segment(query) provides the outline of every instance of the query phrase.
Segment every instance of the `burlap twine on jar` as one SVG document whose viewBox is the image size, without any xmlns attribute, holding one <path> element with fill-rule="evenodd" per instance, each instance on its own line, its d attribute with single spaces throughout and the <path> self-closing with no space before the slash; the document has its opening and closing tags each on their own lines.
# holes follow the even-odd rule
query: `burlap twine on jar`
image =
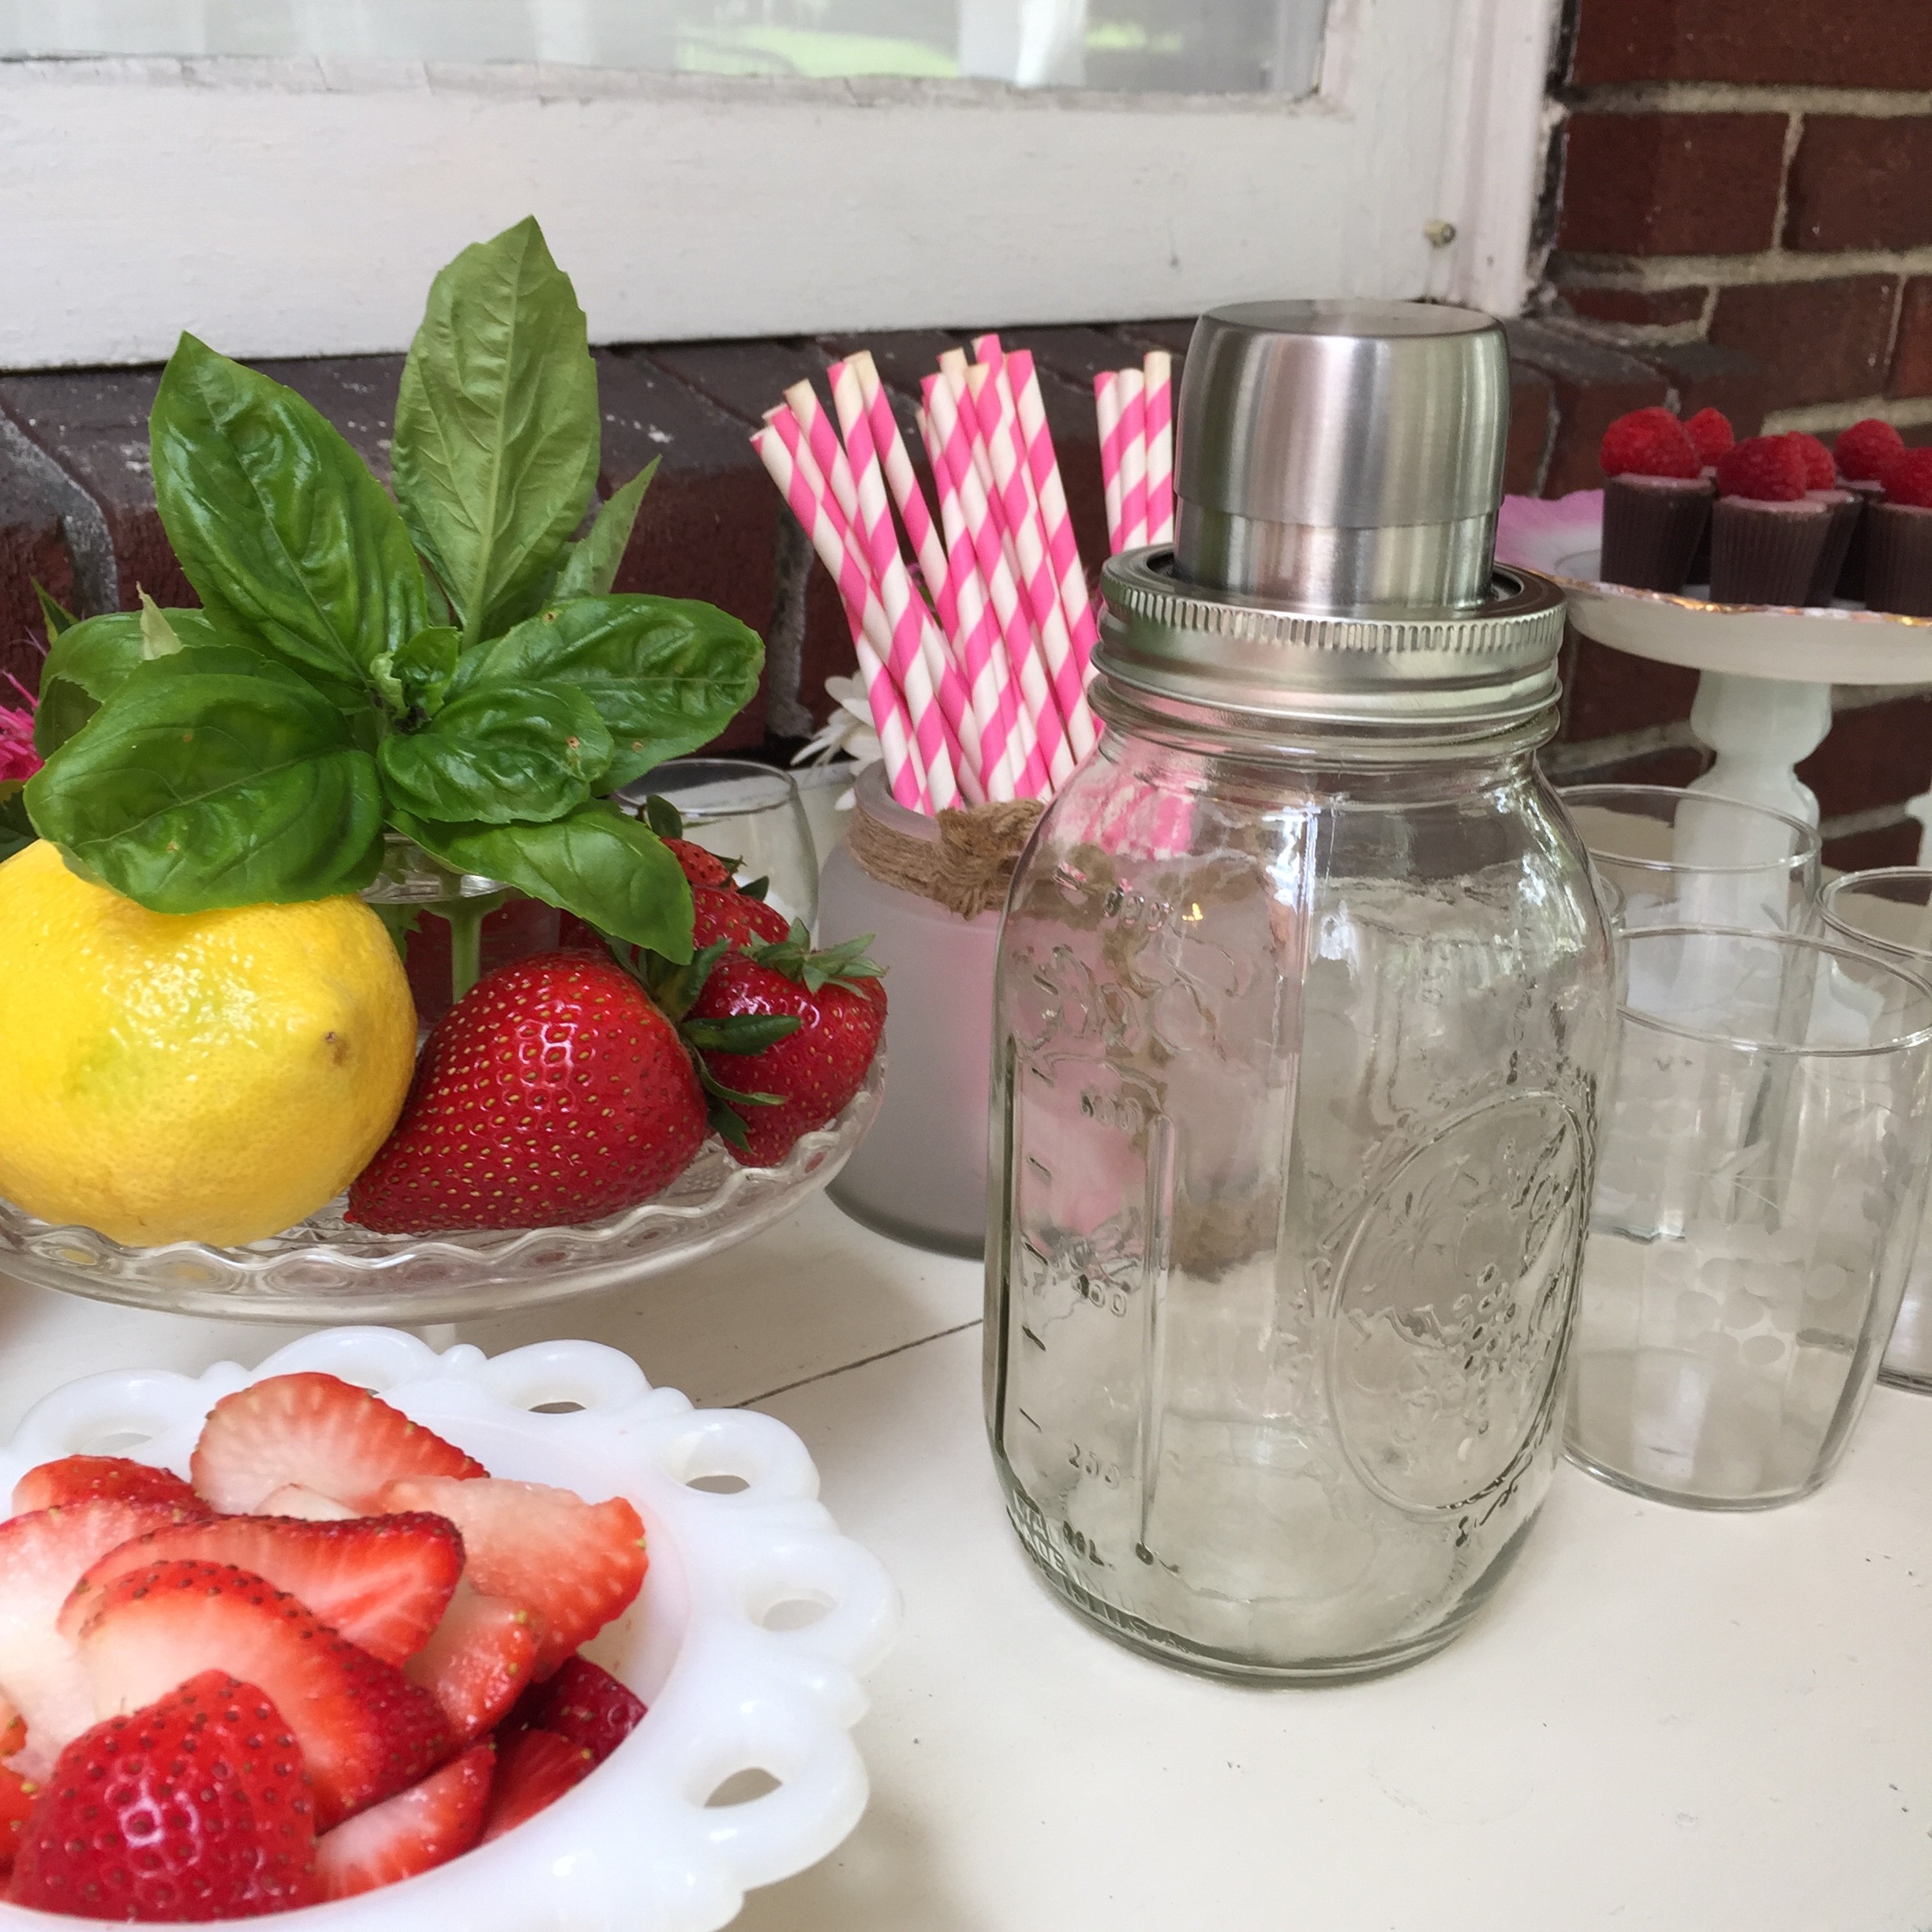
<svg viewBox="0 0 1932 1932">
<path fill-rule="evenodd" d="M 1003 904 L 1017 859 L 1045 808 L 1038 800 L 1017 800 L 938 812 L 937 842 L 908 837 L 886 826 L 856 807 L 847 837 L 852 857 L 874 881 L 928 898 L 967 921 Z"/>
</svg>

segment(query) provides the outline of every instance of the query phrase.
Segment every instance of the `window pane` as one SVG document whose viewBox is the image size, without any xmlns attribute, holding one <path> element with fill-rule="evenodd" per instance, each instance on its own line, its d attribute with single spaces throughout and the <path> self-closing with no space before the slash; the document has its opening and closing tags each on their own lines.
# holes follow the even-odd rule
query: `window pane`
<svg viewBox="0 0 1932 1932">
<path fill-rule="evenodd" d="M 870 76 L 987 78 L 1031 86 L 1076 87 L 1134 92 L 1308 94 L 1316 84 L 1327 0 L 0 0 L 0 56 L 105 54 L 324 56 L 475 62 L 545 62 L 662 71 L 831 78 Z"/>
</svg>

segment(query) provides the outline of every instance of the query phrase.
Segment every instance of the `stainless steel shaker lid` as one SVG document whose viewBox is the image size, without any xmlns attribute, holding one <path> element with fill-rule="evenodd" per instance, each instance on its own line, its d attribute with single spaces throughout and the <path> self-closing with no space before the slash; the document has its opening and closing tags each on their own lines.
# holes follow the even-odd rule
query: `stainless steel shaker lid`
<svg viewBox="0 0 1932 1932">
<path fill-rule="evenodd" d="M 1492 568 L 1511 386 L 1502 329 L 1480 313 L 1436 305 L 1339 301 L 1238 304 L 1203 316 L 1186 356 L 1176 429 L 1176 539 L 1173 549 L 1129 552 L 1106 565 L 1099 668 L 1118 680 L 1195 702 L 1371 724 L 1439 719 L 1477 724 L 1535 712 L 1554 698 L 1564 605 L 1555 586 L 1526 573 Z"/>
<path fill-rule="evenodd" d="M 1198 321 L 1185 362 L 1176 432 L 1177 571 L 1204 586 L 1279 596 L 1309 609 L 1365 611 L 1381 606 L 1466 608 L 1482 596 L 1492 553 L 1510 405 L 1507 346 L 1499 324 L 1475 310 L 1418 303 L 1334 301 L 1240 304 L 1210 312 Z"/>
</svg>

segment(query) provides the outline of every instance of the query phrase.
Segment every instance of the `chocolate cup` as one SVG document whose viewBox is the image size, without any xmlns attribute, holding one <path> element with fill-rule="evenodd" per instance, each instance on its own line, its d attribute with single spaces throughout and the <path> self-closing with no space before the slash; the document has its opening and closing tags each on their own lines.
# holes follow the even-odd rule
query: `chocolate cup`
<svg viewBox="0 0 1932 1932">
<path fill-rule="evenodd" d="M 1865 590 L 1866 603 L 1871 609 L 1919 616 L 1932 616 L 1932 509 L 1882 502 L 1872 505 L 1866 514 L 1868 527 Z"/>
<path fill-rule="evenodd" d="M 1863 507 L 1858 496 L 1846 489 L 1807 492 L 1808 498 L 1825 503 L 1829 518 L 1824 548 L 1808 590 L 1805 603 L 1813 606 L 1829 607 L 1836 593 L 1848 552 L 1863 516 Z"/>
<path fill-rule="evenodd" d="M 1872 481 L 1843 479 L 1840 486 L 1858 500 L 1863 513 L 1855 521 L 1835 588 L 1835 596 L 1853 601 L 1864 601 L 1870 508 L 1883 500 L 1883 485 Z"/>
<path fill-rule="evenodd" d="M 1702 477 L 1689 479 L 1618 476 L 1605 482 L 1601 580 L 1634 588 L 1676 593 L 1683 590 L 1689 566 L 1709 517 L 1713 487 Z"/>
<path fill-rule="evenodd" d="M 1696 549 L 1687 568 L 1686 585 L 1708 585 L 1710 572 L 1711 539 L 1711 521 L 1707 517 L 1703 526 Z M 1702 472 L 1703 478 L 1712 485 L 1713 500 L 1715 494 L 1715 467 L 1707 465 Z"/>
<path fill-rule="evenodd" d="M 1832 513 L 1825 504 L 1807 497 L 1790 502 L 1769 502 L 1733 496 L 1719 499 L 1713 511 L 1711 599 L 1720 603 L 1802 606 L 1805 603 L 1828 536 Z"/>
</svg>

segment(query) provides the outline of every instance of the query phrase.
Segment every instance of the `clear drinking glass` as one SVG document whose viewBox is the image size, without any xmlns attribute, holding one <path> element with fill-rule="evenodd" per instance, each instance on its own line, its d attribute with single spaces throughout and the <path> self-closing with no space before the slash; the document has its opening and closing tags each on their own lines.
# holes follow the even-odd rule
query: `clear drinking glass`
<svg viewBox="0 0 1932 1932">
<path fill-rule="evenodd" d="M 1844 874 L 1822 887 L 1819 901 L 1821 916 L 1827 930 L 1893 961 L 1923 977 L 1932 977 L 1932 869 L 1890 867 Z M 1929 1197 L 1926 1223 L 1921 1232 L 1896 1324 L 1880 1365 L 1879 1379 L 1894 1385 L 1932 1393 L 1932 1197 Z"/>
<path fill-rule="evenodd" d="M 812 927 L 816 920 L 818 866 L 809 823 L 796 784 L 788 772 L 749 760 L 697 756 L 666 762 L 616 796 L 620 806 L 635 813 L 651 795 L 665 797 L 683 817 L 687 838 L 736 863 L 740 880 L 768 879 L 767 901 L 786 916 Z"/>
<path fill-rule="evenodd" d="M 1613 1102 L 1603 1129 L 1571 1366 L 1566 1446 L 1574 1461 L 1615 1485 L 1661 1500 L 1717 1508 L 1761 1507 L 1806 1495 L 1831 1473 L 1868 1393 L 1896 1313 L 1921 1221 L 1932 1154 L 1924 1119 L 1932 1098 L 1932 987 L 1866 951 L 1831 941 L 1777 932 L 1668 927 L 1630 932 Z"/>
<path fill-rule="evenodd" d="M 1297 1679 L 1360 1675 L 1425 1656 L 1461 1629 L 1507 1567 L 1538 1511 L 1559 1452 L 1560 1371 L 1588 1204 L 1597 1086 L 1612 1021 L 1608 938 L 1582 855 L 1533 758 L 1553 712 L 1461 747 L 1422 733 L 1370 745 L 1342 730 L 1162 706 L 1099 676 L 1092 691 L 1109 726 L 1099 748 L 1050 808 L 1016 874 L 1002 934 L 993 1045 L 996 1230 L 988 1241 L 988 1426 L 1010 1516 L 1055 1589 L 1115 1635 L 1170 1660 L 1230 1676 Z"/>
<path fill-rule="evenodd" d="M 1652 785 L 1584 784 L 1558 789 L 1600 876 L 1617 886 L 1624 897 L 1622 924 L 1625 930 L 1675 923 L 1804 930 L 1811 920 L 1822 845 L 1817 829 L 1784 814 L 1700 791 Z"/>
</svg>

